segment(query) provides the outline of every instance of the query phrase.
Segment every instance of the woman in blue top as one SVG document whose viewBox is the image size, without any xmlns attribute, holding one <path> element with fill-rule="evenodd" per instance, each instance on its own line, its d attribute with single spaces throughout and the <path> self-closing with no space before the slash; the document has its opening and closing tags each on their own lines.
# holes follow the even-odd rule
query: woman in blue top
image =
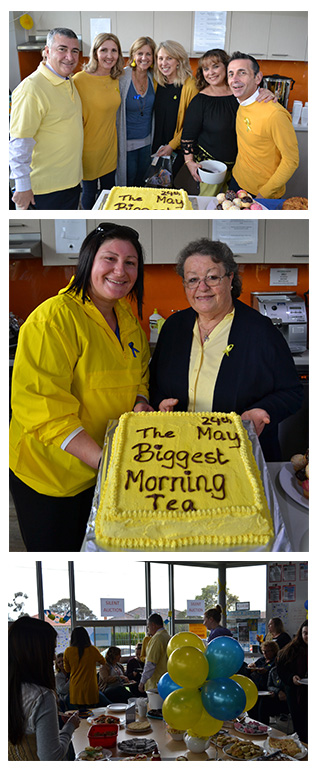
<svg viewBox="0 0 320 773">
<path fill-rule="evenodd" d="M 140 37 L 130 47 L 128 63 L 120 80 L 121 105 L 119 109 L 117 118 L 118 140 L 118 162 L 116 180 L 117 185 L 143 186 L 147 170 L 150 163 L 151 146 L 153 131 L 153 111 L 155 95 L 155 85 L 152 72 L 154 60 L 155 43 L 150 37 Z"/>
</svg>

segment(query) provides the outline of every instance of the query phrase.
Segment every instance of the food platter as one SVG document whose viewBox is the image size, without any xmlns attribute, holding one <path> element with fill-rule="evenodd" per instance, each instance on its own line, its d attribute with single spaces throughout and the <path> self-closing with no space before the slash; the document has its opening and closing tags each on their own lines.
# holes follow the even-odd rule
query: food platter
<svg viewBox="0 0 320 773">
<path fill-rule="evenodd" d="M 223 748 L 224 755 L 230 759 L 240 761 L 251 761 L 255 760 L 263 754 L 262 748 L 256 744 L 250 741 L 244 741 L 240 739 L 235 739 L 234 741 Z"/>
<path fill-rule="evenodd" d="M 263 745 L 265 750 L 269 753 L 279 750 L 287 754 L 293 759 L 297 760 L 301 760 L 307 755 L 308 751 L 306 747 L 300 740 L 296 733 L 290 736 L 276 738 L 275 736 L 270 735 L 266 740 Z M 289 741 L 289 744 L 293 742 L 299 747 L 300 751 L 296 754 L 290 754 L 288 743 Z M 271 746 L 271 744 L 271 737 L 273 742 Z"/>
<path fill-rule="evenodd" d="M 269 726 L 263 724 L 254 720 L 246 719 L 240 722 L 239 721 L 234 723 L 234 729 L 238 732 L 240 732 L 244 734 L 253 736 L 257 737 L 266 735 L 270 729 Z"/>
<path fill-rule="evenodd" d="M 218 203 L 219 203 L 217 198 L 216 197 L 212 197 L 206 207 L 206 210 L 216 210 L 217 208 Z M 259 203 L 261 207 L 261 210 L 267 210 L 267 208 L 258 201 L 257 203 Z M 253 210 L 248 210 L 238 209 L 241 214 L 246 211 L 251 211 Z M 255 216 L 257 212 L 257 210 L 256 209 L 255 212 Z M 228 210 L 225 211 L 228 212 Z"/>
<path fill-rule="evenodd" d="M 302 489 L 296 481 L 291 462 L 287 462 L 281 469 L 279 475 L 279 481 L 281 486 L 285 493 L 289 495 L 296 502 L 307 509 L 309 509 L 309 502 L 303 494 Z"/>
<path fill-rule="evenodd" d="M 95 759 L 94 751 L 94 747 L 92 750 L 92 755 L 85 757 L 83 756 L 86 751 L 87 750 L 83 750 L 76 755 L 76 761 L 106 761 L 110 759 L 112 755 L 111 751 L 105 748 L 96 747 L 97 750 L 96 753 L 97 755 Z M 98 753 L 98 748 L 100 749 Z"/>
</svg>

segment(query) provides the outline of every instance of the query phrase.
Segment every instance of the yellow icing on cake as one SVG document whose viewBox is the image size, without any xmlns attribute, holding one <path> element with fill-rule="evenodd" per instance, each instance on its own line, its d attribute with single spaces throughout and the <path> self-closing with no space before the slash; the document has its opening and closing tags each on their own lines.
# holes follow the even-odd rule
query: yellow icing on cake
<svg viewBox="0 0 320 773">
<path fill-rule="evenodd" d="M 183 189 L 159 188 L 146 188 L 119 186 L 115 186 L 111 190 L 103 209 L 106 210 L 192 210 L 192 206 L 186 193 Z"/>
<path fill-rule="evenodd" d="M 99 545 L 105 548 L 149 548 L 166 549 L 195 545 L 266 545 L 273 535 L 273 526 L 258 468 L 253 455 L 250 441 L 239 416 L 234 413 L 131 412 L 122 415 L 115 433 L 107 476 L 101 494 L 101 498 L 96 520 L 96 538 Z"/>
</svg>

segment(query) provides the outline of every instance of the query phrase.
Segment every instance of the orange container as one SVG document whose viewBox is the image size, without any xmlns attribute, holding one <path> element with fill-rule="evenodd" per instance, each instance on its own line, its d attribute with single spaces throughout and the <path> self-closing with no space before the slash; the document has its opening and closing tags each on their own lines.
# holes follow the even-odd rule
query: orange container
<svg viewBox="0 0 320 773">
<path fill-rule="evenodd" d="M 101 746 L 105 748 L 110 747 L 116 746 L 119 725 L 115 724 L 103 724 L 101 725 L 92 725 L 88 733 L 88 738 L 92 747 Z"/>
</svg>

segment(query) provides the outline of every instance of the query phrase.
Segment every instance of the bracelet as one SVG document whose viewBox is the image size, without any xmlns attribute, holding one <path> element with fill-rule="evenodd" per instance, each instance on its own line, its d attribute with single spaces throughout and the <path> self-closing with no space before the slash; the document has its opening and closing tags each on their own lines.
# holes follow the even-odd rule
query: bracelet
<svg viewBox="0 0 320 773">
<path fill-rule="evenodd" d="M 185 164 L 188 164 L 193 162 L 193 160 L 189 160 L 187 161 L 186 159 Z"/>
</svg>

